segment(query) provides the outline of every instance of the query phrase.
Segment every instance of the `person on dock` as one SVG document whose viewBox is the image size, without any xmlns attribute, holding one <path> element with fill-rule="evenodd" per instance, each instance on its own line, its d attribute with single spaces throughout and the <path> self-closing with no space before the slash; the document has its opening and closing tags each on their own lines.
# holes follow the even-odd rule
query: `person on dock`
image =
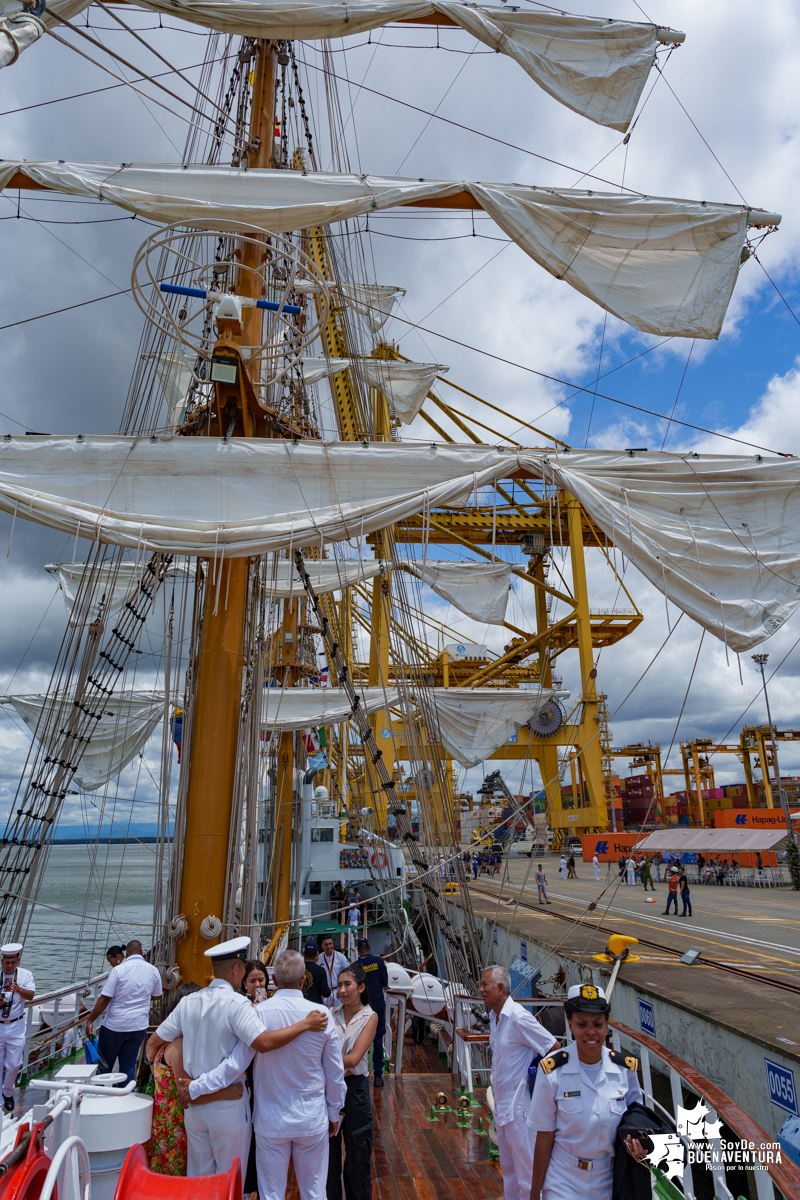
<svg viewBox="0 0 800 1200">
<path fill-rule="evenodd" d="M 318 963 L 319 949 L 316 942 L 310 941 L 305 944 L 303 954 L 306 965 L 306 976 L 303 988 L 303 997 L 312 1003 L 321 1004 L 330 998 L 332 993 L 326 973 Z"/>
<path fill-rule="evenodd" d="M 567 869 L 566 856 L 562 851 L 560 859 L 560 872 L 562 880 L 566 880 L 567 876 Z"/>
<path fill-rule="evenodd" d="M 372 1200 L 371 1164 L 373 1133 L 372 1106 L 368 1081 L 369 1073 L 368 1054 L 371 1041 L 377 1044 L 377 1031 L 380 1021 L 371 1004 L 369 982 L 361 957 L 357 962 L 341 971 L 337 987 L 337 995 L 340 1002 L 333 1015 L 341 1050 L 345 1076 L 346 1094 L 342 1124 L 329 1141 L 329 1156 L 326 1187 L 327 1200 L 342 1200 L 342 1178 L 346 1200 Z M 341 1156 L 344 1146 L 344 1164 Z"/>
<path fill-rule="evenodd" d="M 339 973 L 343 967 L 349 965 L 349 959 L 340 951 L 335 950 L 333 938 L 330 934 L 325 934 L 318 941 L 321 956 L 320 965 L 325 972 L 330 992 L 330 996 L 324 1000 L 326 1007 L 332 1008 L 334 1004 Z"/>
<path fill-rule="evenodd" d="M 595 881 L 598 881 L 600 872 L 599 869 L 599 859 L 596 850 L 592 860 L 594 872 L 594 877 Z"/>
<path fill-rule="evenodd" d="M 650 857 L 647 857 L 642 864 L 641 875 L 643 887 L 646 892 L 649 884 L 651 890 L 655 892 L 655 889 L 652 877 L 652 861 Z"/>
<path fill-rule="evenodd" d="M 24 1056 L 26 1024 L 24 1020 L 26 1002 L 33 1000 L 35 992 L 34 977 L 30 971 L 20 966 L 23 945 L 19 943 L 10 943 L 3 946 L 0 952 L 2 956 L 2 1013 L 0 1017 L 0 1071 L 2 1075 L 3 1110 L 7 1113 L 14 1113 L 14 1087 Z"/>
<path fill-rule="evenodd" d="M 356 942 L 359 955 L 355 964 L 363 970 L 367 991 L 366 995 L 370 1007 L 377 1017 L 377 1023 L 374 1036 L 373 1051 L 373 1063 L 374 1085 L 377 1089 L 383 1086 L 382 1080 L 384 1060 L 383 1044 L 386 1028 L 385 1022 L 386 1000 L 384 990 L 388 985 L 388 970 L 383 959 L 371 953 L 370 943 L 367 938 L 363 937 Z"/>
<path fill-rule="evenodd" d="M 106 1014 L 98 1038 L 99 1074 L 112 1073 L 116 1061 L 129 1082 L 135 1077 L 136 1063 L 140 1048 L 148 1030 L 151 1002 L 162 995 L 161 977 L 156 967 L 144 960 L 141 942 L 132 939 L 126 946 L 126 957 L 120 965 L 114 967 L 107 979 L 86 1023 L 86 1037 L 92 1037 L 94 1022 L 102 1013 Z"/>
<path fill-rule="evenodd" d="M 636 861 L 632 853 L 626 862 L 627 882 L 627 886 L 636 886 L 636 874 L 637 868 Z"/>
<path fill-rule="evenodd" d="M 342 1054 L 332 1015 L 321 1006 L 312 1005 L 301 996 L 305 976 L 305 961 L 297 951 L 285 950 L 277 958 L 272 976 L 278 990 L 266 1001 L 250 1011 L 265 1038 L 283 1037 L 281 1045 L 268 1047 L 273 1053 L 256 1055 L 254 1067 L 254 1126 L 259 1200 L 285 1200 L 289 1166 L 292 1161 L 301 1200 L 320 1200 L 324 1199 L 329 1156 L 329 1140 L 339 1129 L 347 1095 Z M 242 1073 L 254 1054 L 241 1039 L 217 1069 L 212 1069 L 193 1081 L 190 1088 L 200 1093 L 217 1089 Z M 321 1023 L 313 1029 L 306 1029 L 288 1046 L 287 1032 L 312 1019 Z"/>
<path fill-rule="evenodd" d="M 671 906 L 674 902 L 675 915 L 678 915 L 677 901 L 679 882 L 678 872 L 675 868 L 671 868 L 668 873 L 667 882 L 668 886 L 667 905 L 662 915 L 669 915 Z"/>
<path fill-rule="evenodd" d="M 243 1094 L 239 1099 L 215 1100 L 198 1107 L 193 1100 L 217 1092 L 242 1079 L 254 1053 L 280 1049 L 304 1033 L 312 1034 L 327 1028 L 328 1016 L 310 1006 L 297 1015 L 296 1022 L 268 1031 L 260 1018 L 268 1002 L 252 1006 L 249 998 L 240 992 L 251 938 L 244 936 L 216 945 L 205 952 L 215 975 L 208 987 L 183 998 L 151 1036 L 147 1044 L 147 1058 L 152 1063 L 160 1049 L 181 1036 L 184 1073 L 177 1081 L 187 1137 L 187 1174 L 192 1177 L 228 1172 L 238 1156 L 244 1172 L 247 1163 L 251 1133 L 249 1101 Z"/>
<path fill-rule="evenodd" d="M 570 986 L 564 1009 L 574 1041 L 540 1061 L 527 1120 L 531 1138 L 535 1139 L 530 1200 L 612 1200 L 615 1140 L 618 1127 L 630 1103 L 644 1103 L 637 1075 L 638 1059 L 609 1049 L 606 1045 L 610 1007 L 602 989 L 589 984 Z M 640 1159 L 646 1153 L 640 1143 L 629 1138 L 625 1144 L 633 1156 Z"/>
<path fill-rule="evenodd" d="M 535 878 L 536 880 L 539 904 L 551 904 L 547 896 L 547 882 L 544 870 L 543 863 L 539 862 Z"/>
<path fill-rule="evenodd" d="M 686 872 L 685 866 L 681 866 L 678 878 L 679 892 L 682 903 L 682 910 L 681 917 L 692 916 L 692 910 L 688 878 Z M 677 912 L 677 900 L 676 902 L 676 914 Z"/>
<path fill-rule="evenodd" d="M 559 1050 L 559 1044 L 527 1009 L 512 998 L 510 974 L 506 967 L 492 966 L 482 970 L 480 994 L 490 1012 L 490 1044 L 492 1052 L 492 1087 L 494 1099 L 494 1121 L 506 1200 L 529 1200 L 533 1167 L 533 1141 L 526 1124 L 530 1099 L 528 1087 L 528 1070 L 533 1057 L 551 1054 Z"/>
<path fill-rule="evenodd" d="M 567 879 L 577 879 L 575 857 L 573 852 L 571 852 L 567 861 L 568 872 Z"/>
</svg>

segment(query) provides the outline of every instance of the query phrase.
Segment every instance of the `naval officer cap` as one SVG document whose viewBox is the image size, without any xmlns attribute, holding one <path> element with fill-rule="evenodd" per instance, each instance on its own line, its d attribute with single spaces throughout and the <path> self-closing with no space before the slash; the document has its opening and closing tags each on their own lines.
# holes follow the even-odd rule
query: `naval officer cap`
<svg viewBox="0 0 800 1200">
<path fill-rule="evenodd" d="M 0 947 L 0 954 L 5 957 L 14 957 L 22 953 L 23 947 L 22 943 L 10 943 Z"/>
<path fill-rule="evenodd" d="M 577 1012 L 600 1013 L 606 1014 L 610 1012 L 610 1005 L 602 988 L 589 984 L 574 985 L 569 988 L 567 1001 L 564 1006 L 564 1011 L 567 1015 Z"/>
<path fill-rule="evenodd" d="M 237 958 L 246 963 L 251 940 L 248 936 L 241 936 L 224 942 L 210 948 L 204 952 L 204 956 L 218 962 Z"/>
</svg>

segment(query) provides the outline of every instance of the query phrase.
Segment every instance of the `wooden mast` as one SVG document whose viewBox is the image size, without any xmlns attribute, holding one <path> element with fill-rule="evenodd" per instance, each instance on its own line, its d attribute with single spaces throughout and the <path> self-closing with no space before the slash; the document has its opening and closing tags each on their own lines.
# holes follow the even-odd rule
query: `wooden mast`
<svg viewBox="0 0 800 1200">
<path fill-rule="evenodd" d="M 210 975 L 204 952 L 217 938 L 212 920 L 201 933 L 201 925 L 206 918 L 222 919 L 237 763 L 249 563 L 247 558 L 218 559 L 205 561 L 206 590 L 200 648 L 197 663 L 197 681 L 190 758 L 179 910 L 189 923 L 187 936 L 178 942 L 176 954 L 182 982 L 194 981 L 204 986 Z M 236 385 L 216 385 L 217 424 L 210 431 L 226 436 L 228 423 L 240 418 L 231 436 L 270 436 L 256 403 L 244 359 L 237 353 L 237 345 L 258 345 L 261 340 L 261 309 L 244 309 L 241 330 L 221 330 L 220 342 L 240 361 Z M 277 69 L 275 43 L 261 40 L 257 45 L 247 161 L 248 167 L 272 167 Z M 242 265 L 256 269 L 263 264 L 263 252 L 252 241 L 243 243 Z M 252 296 L 260 284 L 250 270 L 241 270 L 237 293 Z"/>
</svg>

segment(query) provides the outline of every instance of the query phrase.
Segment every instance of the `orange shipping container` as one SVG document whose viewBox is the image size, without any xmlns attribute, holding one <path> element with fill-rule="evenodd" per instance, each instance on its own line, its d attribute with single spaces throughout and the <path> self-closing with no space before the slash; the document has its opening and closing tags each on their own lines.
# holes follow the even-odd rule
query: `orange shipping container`
<svg viewBox="0 0 800 1200">
<path fill-rule="evenodd" d="M 602 834 L 588 835 L 583 835 L 581 839 L 582 847 L 582 858 L 584 862 L 591 862 L 596 852 L 600 862 L 616 862 L 621 853 L 628 854 L 632 848 L 643 841 L 647 834 L 637 833 L 617 833 L 607 832 Z"/>
<path fill-rule="evenodd" d="M 761 828 L 783 828 L 785 824 L 785 817 L 782 807 L 771 809 L 733 809 L 719 810 L 714 813 L 715 824 L 717 828 L 736 828 L 740 827 Z M 791 809 L 793 815 L 800 813 L 799 809 Z"/>
</svg>

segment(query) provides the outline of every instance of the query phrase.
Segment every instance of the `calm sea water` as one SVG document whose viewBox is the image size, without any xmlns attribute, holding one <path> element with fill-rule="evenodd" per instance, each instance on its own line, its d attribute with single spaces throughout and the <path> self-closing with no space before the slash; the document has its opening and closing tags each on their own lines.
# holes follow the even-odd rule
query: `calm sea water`
<svg viewBox="0 0 800 1200">
<path fill-rule="evenodd" d="M 38 995 L 107 970 L 105 952 L 109 945 L 137 937 L 149 949 L 156 873 L 156 846 L 130 845 L 93 846 L 89 845 L 54 846 L 38 895 L 40 904 L 35 910 L 25 941 L 23 964 L 34 973 Z"/>
</svg>

